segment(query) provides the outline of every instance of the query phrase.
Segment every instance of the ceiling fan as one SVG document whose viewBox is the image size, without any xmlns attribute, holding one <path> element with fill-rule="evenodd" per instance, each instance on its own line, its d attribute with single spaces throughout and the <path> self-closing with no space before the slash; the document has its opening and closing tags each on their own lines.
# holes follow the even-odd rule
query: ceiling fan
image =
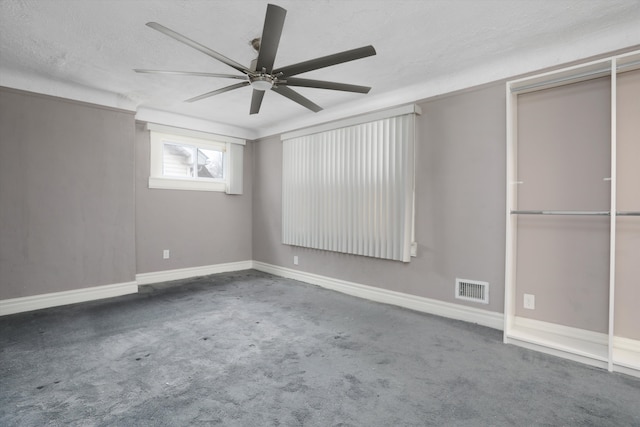
<svg viewBox="0 0 640 427">
<path fill-rule="evenodd" d="M 258 52 L 258 56 L 248 68 L 174 31 L 155 22 L 148 22 L 147 26 L 214 58 L 244 74 L 240 75 L 223 74 L 200 72 L 135 69 L 138 73 L 185 75 L 236 79 L 243 81 L 189 99 L 184 102 L 192 102 L 250 85 L 253 90 L 250 110 L 250 114 L 258 114 L 266 90 L 271 90 L 315 112 L 323 109 L 319 106 L 289 87 L 291 86 L 317 88 L 359 93 L 368 93 L 371 87 L 293 77 L 299 74 L 318 69 L 375 55 L 377 51 L 370 45 L 278 68 L 273 68 L 286 14 L 286 10 L 276 5 L 268 4 L 261 38 L 250 41 Z"/>
</svg>

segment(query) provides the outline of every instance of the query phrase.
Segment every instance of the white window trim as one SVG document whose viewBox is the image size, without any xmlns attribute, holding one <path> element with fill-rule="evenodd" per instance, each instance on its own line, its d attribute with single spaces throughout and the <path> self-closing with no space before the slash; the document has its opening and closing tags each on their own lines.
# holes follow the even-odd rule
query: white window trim
<svg viewBox="0 0 640 427">
<path fill-rule="evenodd" d="M 147 128 L 150 132 L 150 175 L 148 183 L 150 189 L 163 189 L 224 192 L 228 194 L 242 194 L 242 172 L 243 147 L 246 143 L 246 140 L 182 128 L 177 128 L 148 122 Z M 221 150 L 225 152 L 224 161 L 224 179 L 218 179 L 169 177 L 163 176 L 163 142 L 171 142 L 182 143 L 202 148 Z"/>
<path fill-rule="evenodd" d="M 177 178 L 155 177 L 149 177 L 149 188 L 154 189 L 168 189 L 183 190 L 208 191 L 225 192 L 227 187 L 226 182 L 217 180 L 205 181 L 206 180 L 185 179 Z"/>
</svg>

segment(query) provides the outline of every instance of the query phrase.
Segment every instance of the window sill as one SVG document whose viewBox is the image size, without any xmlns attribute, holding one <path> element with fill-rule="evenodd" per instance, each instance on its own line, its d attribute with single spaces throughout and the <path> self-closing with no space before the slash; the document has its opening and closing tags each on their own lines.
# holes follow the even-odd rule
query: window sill
<svg viewBox="0 0 640 427">
<path fill-rule="evenodd" d="M 227 187 L 226 183 L 217 181 L 214 182 L 210 181 L 192 180 L 186 179 L 176 179 L 160 177 L 149 177 L 149 188 L 154 189 L 192 190 L 193 191 L 204 191 L 225 192 Z"/>
</svg>

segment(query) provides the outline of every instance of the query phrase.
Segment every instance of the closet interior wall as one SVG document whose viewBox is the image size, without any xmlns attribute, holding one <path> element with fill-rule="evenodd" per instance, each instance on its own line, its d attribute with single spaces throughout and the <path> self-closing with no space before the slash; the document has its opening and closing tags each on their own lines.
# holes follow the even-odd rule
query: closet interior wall
<svg viewBox="0 0 640 427">
<path fill-rule="evenodd" d="M 518 195 L 517 210 L 576 211 L 608 211 L 610 202 L 610 167 L 610 80 L 605 77 L 528 93 L 518 96 Z M 609 228 L 608 218 L 603 216 L 525 215 L 518 217 L 517 221 L 516 316 L 598 332 L 606 333 L 608 328 Z M 524 293 L 535 297 L 535 309 L 524 308 Z"/>
</svg>

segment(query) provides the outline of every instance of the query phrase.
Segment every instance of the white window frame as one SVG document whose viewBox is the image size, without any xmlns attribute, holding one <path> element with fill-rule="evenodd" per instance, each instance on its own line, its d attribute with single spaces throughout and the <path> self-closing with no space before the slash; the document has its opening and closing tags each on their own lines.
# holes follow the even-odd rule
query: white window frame
<svg viewBox="0 0 640 427">
<path fill-rule="evenodd" d="M 151 189 L 163 189 L 224 192 L 228 194 L 242 194 L 242 171 L 243 147 L 247 142 L 241 139 L 181 128 L 177 128 L 148 122 L 147 127 L 150 133 L 150 174 L 148 184 Z M 199 148 L 219 150 L 224 152 L 224 179 L 217 179 L 198 177 L 172 177 L 163 175 L 163 155 L 164 143 L 184 144 Z"/>
</svg>

